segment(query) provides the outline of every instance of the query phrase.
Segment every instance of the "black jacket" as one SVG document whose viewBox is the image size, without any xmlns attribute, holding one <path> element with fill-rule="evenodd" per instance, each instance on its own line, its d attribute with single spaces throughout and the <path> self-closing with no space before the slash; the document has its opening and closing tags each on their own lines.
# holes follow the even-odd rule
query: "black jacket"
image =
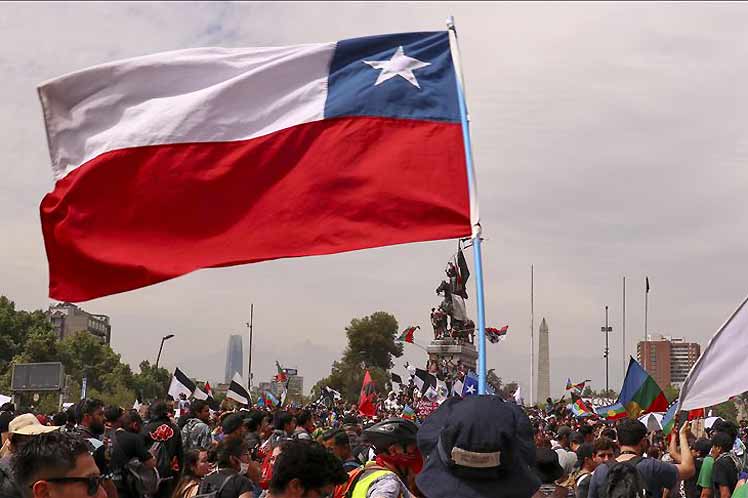
<svg viewBox="0 0 748 498">
<path fill-rule="evenodd" d="M 150 451 L 154 452 L 154 446 L 157 442 L 161 448 L 154 456 L 156 457 L 156 464 L 159 474 L 162 478 L 169 477 L 178 477 L 183 464 L 183 449 L 181 435 L 178 427 L 167 418 L 163 418 L 150 421 L 144 428 L 144 433 L 146 446 Z"/>
</svg>

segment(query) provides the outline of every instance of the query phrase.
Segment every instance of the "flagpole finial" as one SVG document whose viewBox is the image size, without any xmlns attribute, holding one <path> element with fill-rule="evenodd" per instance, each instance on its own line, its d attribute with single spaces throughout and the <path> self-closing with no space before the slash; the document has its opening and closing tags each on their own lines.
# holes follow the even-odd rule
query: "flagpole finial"
<svg viewBox="0 0 748 498">
<path fill-rule="evenodd" d="M 446 21 L 446 22 L 448 30 L 451 30 L 456 31 L 454 20 L 454 16 L 449 15 Z"/>
</svg>

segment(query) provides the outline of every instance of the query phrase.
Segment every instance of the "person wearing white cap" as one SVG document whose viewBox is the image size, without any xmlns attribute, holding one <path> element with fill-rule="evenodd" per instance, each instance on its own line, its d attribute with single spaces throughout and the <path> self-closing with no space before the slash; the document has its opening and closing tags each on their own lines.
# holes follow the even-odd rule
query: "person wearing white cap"
<svg viewBox="0 0 748 498">
<path fill-rule="evenodd" d="M 59 427 L 42 425 L 34 414 L 27 413 L 16 417 L 10 422 L 8 432 L 10 436 L 3 447 L 4 455 L 0 462 L 0 497 L 8 497 L 23 496 L 16 484 L 10 463 L 11 456 L 16 453 L 35 436 L 51 432 L 59 429 Z"/>
</svg>

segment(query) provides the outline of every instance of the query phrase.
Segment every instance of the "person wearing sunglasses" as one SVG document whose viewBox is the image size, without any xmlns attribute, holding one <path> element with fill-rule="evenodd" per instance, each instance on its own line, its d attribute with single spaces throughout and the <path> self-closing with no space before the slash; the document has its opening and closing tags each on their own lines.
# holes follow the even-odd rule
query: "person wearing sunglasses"
<svg viewBox="0 0 748 498">
<path fill-rule="evenodd" d="M 35 498 L 105 498 L 108 496 L 102 486 L 102 477 L 85 441 L 77 435 L 56 431 L 36 436 L 13 455 L 12 461 L 16 479 L 20 487 L 26 491 L 25 495 Z"/>
</svg>

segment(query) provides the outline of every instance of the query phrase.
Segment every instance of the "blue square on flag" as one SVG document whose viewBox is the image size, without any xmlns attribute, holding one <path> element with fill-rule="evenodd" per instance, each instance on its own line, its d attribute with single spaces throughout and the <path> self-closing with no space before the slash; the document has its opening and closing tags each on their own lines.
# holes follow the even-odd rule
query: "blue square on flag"
<svg viewBox="0 0 748 498">
<path fill-rule="evenodd" d="M 463 389 L 462 396 L 474 395 L 478 395 L 478 378 L 476 374 L 469 372 L 465 377 L 463 385 Z"/>
<path fill-rule="evenodd" d="M 324 112 L 325 118 L 345 116 L 365 116 L 460 122 L 454 65 L 451 56 L 448 32 L 440 32 L 406 33 L 366 37 L 344 40 L 337 43 L 330 67 L 328 82 L 328 93 Z"/>
</svg>

